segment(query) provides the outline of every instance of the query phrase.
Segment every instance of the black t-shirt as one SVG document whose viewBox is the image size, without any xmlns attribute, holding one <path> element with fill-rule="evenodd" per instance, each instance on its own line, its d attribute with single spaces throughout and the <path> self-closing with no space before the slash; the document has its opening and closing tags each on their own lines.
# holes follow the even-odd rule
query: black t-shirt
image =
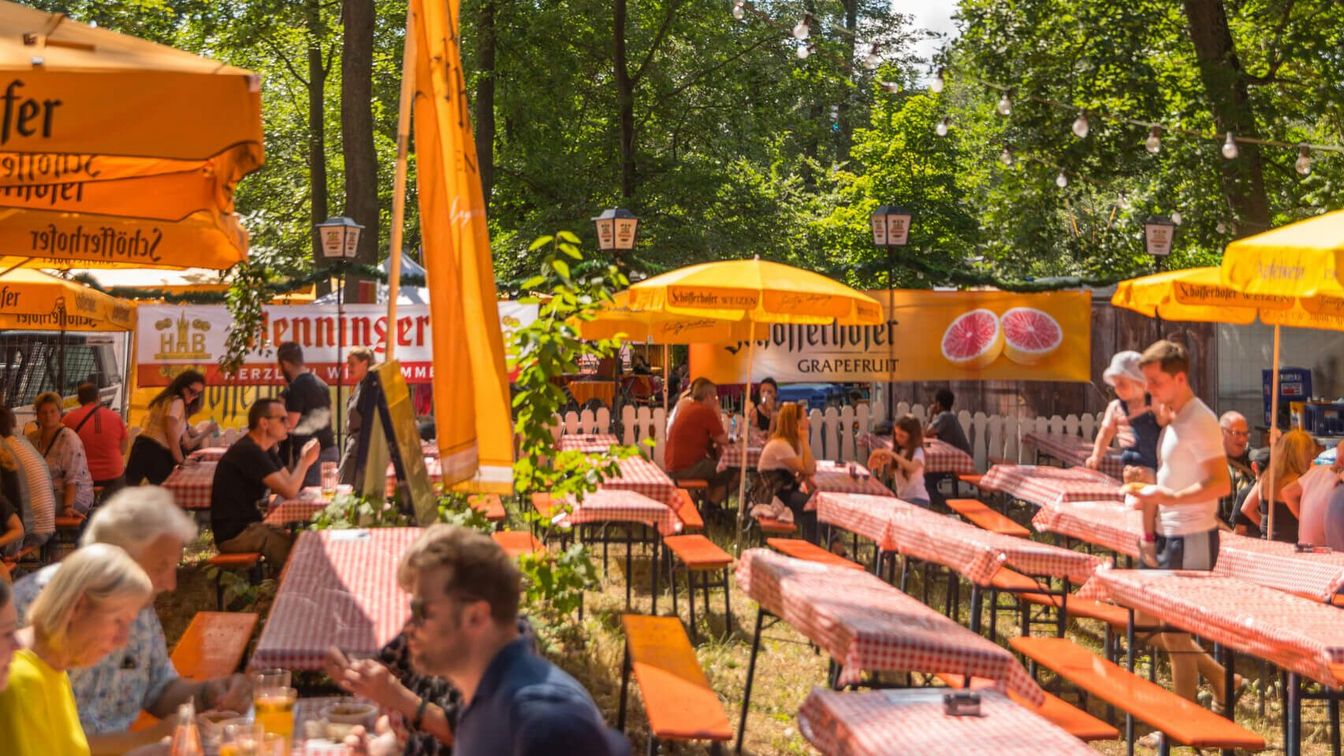
<svg viewBox="0 0 1344 756">
<path fill-rule="evenodd" d="M 226 542 L 236 537 L 251 523 L 262 521 L 263 517 L 258 504 L 270 491 L 264 481 L 267 476 L 282 469 L 282 465 L 272 452 L 262 449 L 249 435 L 245 435 L 227 449 L 219 461 L 212 481 L 211 504 L 211 525 L 216 543 Z"/>
<path fill-rule="evenodd" d="M 300 413 L 300 418 L 295 428 L 290 434 L 286 448 L 289 454 L 297 455 L 309 439 L 316 437 L 322 450 L 336 446 L 331 424 L 332 414 L 330 393 L 327 385 L 310 371 L 297 376 L 282 393 L 286 411 Z"/>
</svg>

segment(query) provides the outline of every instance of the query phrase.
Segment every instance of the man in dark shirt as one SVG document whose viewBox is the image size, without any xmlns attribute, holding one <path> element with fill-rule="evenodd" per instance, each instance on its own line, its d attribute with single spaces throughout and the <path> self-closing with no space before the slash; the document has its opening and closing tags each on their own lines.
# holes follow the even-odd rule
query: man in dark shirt
<svg viewBox="0 0 1344 756">
<path fill-rule="evenodd" d="M 454 733 L 453 752 L 459 756 L 626 756 L 630 751 L 629 741 L 606 725 L 591 696 L 574 678 L 532 651 L 530 642 L 519 634 L 520 575 L 512 559 L 490 538 L 473 530 L 438 524 L 428 529 L 405 554 L 399 569 L 399 582 L 413 586 L 412 619 L 406 628 L 412 662 L 418 673 L 445 677 L 462 692 L 462 704 Z"/>
<path fill-rule="evenodd" d="M 328 385 L 306 368 L 302 348 L 297 342 L 284 342 L 277 349 L 278 365 L 288 384 L 281 394 L 287 412 L 289 439 L 279 447 L 281 459 L 288 465 L 293 465 L 309 439 L 316 439 L 320 446 L 319 461 L 339 462 L 339 454 L 331 424 L 332 416 L 330 391 Z M 321 464 L 310 467 L 304 479 L 304 486 L 320 485 Z"/>
<path fill-rule="evenodd" d="M 286 469 L 274 454 L 277 444 L 287 436 L 287 414 L 280 400 L 264 397 L 254 403 L 248 413 L 248 433 L 231 445 L 218 462 L 212 482 L 211 503 L 211 525 L 218 550 L 223 553 L 261 552 L 276 569 L 283 565 L 292 544 L 292 538 L 286 530 L 263 523 L 262 504 L 273 492 L 287 499 L 296 498 L 302 488 L 305 474 L 318 458 L 318 443 L 313 439 L 301 449 L 299 463 L 293 470 Z"/>
<path fill-rule="evenodd" d="M 926 431 L 926 436 L 937 438 L 955 447 L 968 454 L 973 454 L 970 444 L 961 425 L 953 411 L 955 399 L 954 393 L 950 389 L 944 388 L 937 391 L 933 402 L 930 406 L 930 413 L 934 416 Z"/>
</svg>

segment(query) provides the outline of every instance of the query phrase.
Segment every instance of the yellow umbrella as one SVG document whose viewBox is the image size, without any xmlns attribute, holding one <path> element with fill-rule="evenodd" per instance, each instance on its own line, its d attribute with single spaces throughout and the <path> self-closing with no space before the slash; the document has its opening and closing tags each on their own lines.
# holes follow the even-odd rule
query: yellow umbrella
<svg viewBox="0 0 1344 756">
<path fill-rule="evenodd" d="M 1310 297 L 1339 284 L 1338 273 L 1344 269 L 1344 211 L 1336 211 L 1234 241 L 1225 250 L 1221 267 L 1223 281 L 1232 288 L 1249 293 Z"/>
<path fill-rule="evenodd" d="M 1281 326 L 1323 330 L 1344 331 L 1344 318 L 1337 314 L 1344 310 L 1344 287 L 1332 278 L 1320 282 L 1313 297 L 1298 297 L 1276 294 L 1248 294 L 1224 284 L 1221 269 L 1209 267 L 1166 272 L 1120 282 L 1112 299 L 1112 305 L 1136 311 L 1148 316 L 1180 321 L 1210 322 L 1243 325 L 1258 321 L 1274 327 L 1271 418 L 1277 420 L 1278 408 L 1278 379 Z M 1273 533 L 1273 508 L 1269 507 L 1268 532 Z M 1269 487 L 1273 490 L 1273 470 L 1269 474 Z"/>
<path fill-rule="evenodd" d="M 110 296 L 75 281 L 66 280 L 33 269 L 19 269 L 0 276 L 0 329 L 99 331 L 129 331 L 134 329 L 135 303 Z"/>
<path fill-rule="evenodd" d="M 882 308 L 877 300 L 820 274 L 758 259 L 706 263 L 676 270 L 632 285 L 629 290 L 629 305 L 633 309 L 726 320 L 740 320 L 753 330 L 759 323 L 879 325 L 883 318 Z M 748 508 L 745 499 L 745 478 L 744 474 L 740 480 L 738 528 L 736 542 L 740 546 L 743 519 Z M 751 386 L 751 367 L 756 339 L 748 339 L 748 371 L 745 384 Z M 743 459 L 747 458 L 747 432 L 742 433 Z"/>
<path fill-rule="evenodd" d="M 222 269 L 247 259 L 248 235 L 236 214 L 205 210 L 196 212 L 177 222 L 111 216 L 10 209 L 0 209 L 0 254 L 7 256 L 0 271 L 24 264 L 33 267 L 67 268 L 76 267 L 196 267 Z"/>
</svg>

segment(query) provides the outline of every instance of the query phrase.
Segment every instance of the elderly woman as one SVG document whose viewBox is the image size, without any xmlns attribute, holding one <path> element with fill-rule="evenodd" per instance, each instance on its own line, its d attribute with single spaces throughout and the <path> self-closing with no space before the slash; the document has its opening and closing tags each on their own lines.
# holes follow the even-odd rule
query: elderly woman
<svg viewBox="0 0 1344 756">
<path fill-rule="evenodd" d="M 16 418 L 11 409 L 0 405 L 0 469 L 3 469 L 6 486 L 5 494 L 18 509 L 24 531 L 23 546 L 41 546 L 55 533 L 55 504 L 50 474 L 42 457 L 23 435 L 16 433 Z"/>
<path fill-rule="evenodd" d="M 152 584 L 142 568 L 121 548 L 103 543 L 78 549 L 67 558 L 27 612 L 29 625 L 18 633 L 20 647 L 10 666 L 9 686 L 0 694 L 0 754 L 87 755 L 91 749 L 79 720 L 68 671 L 91 667 L 127 643 L 135 618 L 152 597 Z"/>
<path fill-rule="evenodd" d="M 198 712 L 213 708 L 245 711 L 250 698 L 246 680 L 241 674 L 198 683 L 180 678 L 171 662 L 160 622 L 151 602 L 139 610 L 131 625 L 126 649 L 84 669 L 73 671 L 70 676 L 81 722 L 95 752 L 122 753 L 128 748 L 171 733 L 172 716 L 178 705 L 194 698 Z M 191 518 L 177 507 L 170 493 L 161 487 L 146 486 L 121 490 L 100 507 L 90 521 L 81 540 L 84 545 L 109 544 L 123 548 L 148 576 L 155 594 L 174 590 L 177 570 L 185 545 L 196 537 L 197 528 Z M 19 580 L 14 587 L 19 614 L 30 613 L 39 593 L 66 569 L 59 563 Z M 143 709 L 163 720 L 158 728 L 132 733 L 126 732 Z"/>
<path fill-rule="evenodd" d="M 37 397 L 34 403 L 38 425 L 27 436 L 30 443 L 42 454 L 50 473 L 58 511 L 65 516 L 88 513 L 94 501 L 93 484 L 83 443 L 76 432 L 62 424 L 62 398 L 55 392 L 44 392 Z"/>
</svg>

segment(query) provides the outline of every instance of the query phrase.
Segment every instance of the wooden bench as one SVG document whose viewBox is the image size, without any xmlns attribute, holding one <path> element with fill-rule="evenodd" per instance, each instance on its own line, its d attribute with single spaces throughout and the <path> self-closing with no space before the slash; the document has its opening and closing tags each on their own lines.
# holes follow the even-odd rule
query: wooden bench
<svg viewBox="0 0 1344 756">
<path fill-rule="evenodd" d="M 515 559 L 525 553 L 536 553 L 544 551 L 544 544 L 531 533 L 526 531 L 517 531 L 505 530 L 495 532 L 491 534 L 492 539 L 502 547 L 508 556 Z"/>
<path fill-rule="evenodd" d="M 856 569 L 861 571 L 865 569 L 862 565 L 840 556 L 807 541 L 799 539 L 773 538 L 768 538 L 765 543 L 770 547 L 789 557 L 826 565 Z"/>
<path fill-rule="evenodd" d="M 222 677 L 235 673 L 240 667 L 249 642 L 259 620 L 259 614 L 248 612 L 215 612 L 203 611 L 196 613 L 170 655 L 173 665 L 181 677 L 198 682 Z M 140 731 L 154 725 L 160 720 L 143 710 L 130 729 Z"/>
<path fill-rule="evenodd" d="M 1160 731 L 1177 744 L 1200 748 L 1263 750 L 1266 743 L 1261 736 L 1120 667 L 1063 638 L 1018 637 L 1010 640 L 1010 645 L 1036 665 L 1046 667 L 1077 687 Z"/>
<path fill-rule="evenodd" d="M 253 582 L 258 582 L 260 577 L 260 564 L 262 557 L 261 552 L 239 552 L 235 553 L 220 553 L 207 559 L 207 564 L 217 570 L 216 579 L 217 609 L 224 611 L 222 576 L 224 571 L 248 572 Z"/>
<path fill-rule="evenodd" d="M 768 517 L 753 517 L 760 534 L 760 542 L 763 542 L 771 536 L 793 536 L 799 531 L 795 524 Z"/>
<path fill-rule="evenodd" d="M 1047 692 L 1045 702 L 1037 707 L 1010 689 L 1006 693 L 1010 699 L 1027 709 L 1034 712 L 1083 741 L 1111 740 L 1119 737 L 1119 731 L 1115 727 L 1083 710 L 1072 705 L 1062 699 Z M 935 676 L 950 688 L 968 687 L 974 689 L 996 687 L 996 681 L 987 678 L 971 677 L 969 686 L 965 685 L 966 680 L 963 675 L 940 673 Z"/>
<path fill-rule="evenodd" d="M 1124 631 L 1128 624 L 1128 611 L 1120 607 L 1070 595 L 1065 603 L 1059 595 L 1053 595 L 1045 592 L 1045 587 L 1032 578 L 1007 568 L 1000 568 L 991 579 L 991 586 L 997 590 L 1012 593 L 1027 603 L 1059 609 L 1061 605 L 1066 606 L 1066 613 L 1071 617 L 1099 620 L 1114 628 Z"/>
<path fill-rule="evenodd" d="M 709 613 L 709 593 L 712 573 L 721 573 L 721 580 L 717 581 L 724 591 L 726 634 L 730 634 L 732 621 L 729 588 L 730 574 L 733 562 L 732 556 L 703 535 L 696 534 L 664 537 L 663 542 L 673 563 L 669 572 L 669 580 L 675 616 L 679 617 L 675 574 L 679 563 L 686 575 L 691 636 L 693 641 L 697 640 L 697 629 L 695 617 L 695 594 L 697 586 L 702 589 L 706 621 Z M 696 575 L 701 576 L 697 585 Z"/>
<path fill-rule="evenodd" d="M 948 507 L 969 522 L 984 530 L 1003 535 L 1024 538 L 1030 538 L 1031 531 L 1006 516 L 990 508 L 979 500 L 954 498 L 946 501 Z"/>
<path fill-rule="evenodd" d="M 676 505 L 674 509 L 683 526 L 681 533 L 686 534 L 704 531 L 705 524 L 690 494 L 685 490 L 679 488 L 676 492 Z"/>
<path fill-rule="evenodd" d="M 722 703 L 710 686 L 698 662 L 679 618 L 635 615 L 622 615 L 622 623 L 626 639 L 617 727 L 623 732 L 625 727 L 629 679 L 632 671 L 642 696 L 650 733 L 649 752 L 656 752 L 659 740 L 683 741 L 707 740 L 712 742 L 711 753 L 721 753 L 721 743 L 731 740 L 732 730 Z"/>
<path fill-rule="evenodd" d="M 475 510 L 484 514 L 487 520 L 498 527 L 507 517 L 507 513 L 498 494 L 477 494 L 469 496 L 468 503 Z"/>
<path fill-rule="evenodd" d="M 956 475 L 956 479 L 960 482 L 978 488 L 983 475 L 981 474 L 968 474 L 962 473 Z"/>
</svg>

